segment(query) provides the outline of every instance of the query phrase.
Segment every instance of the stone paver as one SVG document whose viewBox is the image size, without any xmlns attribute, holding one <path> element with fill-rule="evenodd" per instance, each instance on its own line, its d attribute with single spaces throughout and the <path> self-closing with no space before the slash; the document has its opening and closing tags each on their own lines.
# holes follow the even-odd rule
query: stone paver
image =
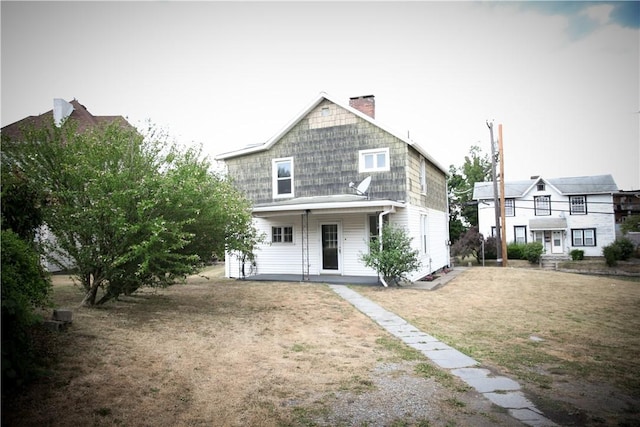
<svg viewBox="0 0 640 427">
<path fill-rule="evenodd" d="M 442 342 L 415 327 L 399 316 L 387 310 L 344 285 L 329 285 L 331 289 L 381 326 L 406 344 L 422 353 L 436 364 L 442 368 L 451 370 L 452 374 L 459 377 L 493 403 L 507 409 L 510 415 L 514 418 L 529 426 L 539 427 L 556 426 L 553 422 L 544 417 L 542 413 L 524 395 L 520 390 L 520 385 L 515 381 L 509 378 L 501 376 L 493 376 L 489 370 L 477 367 L 477 361 Z M 449 279 L 456 276 L 451 274 Z"/>
</svg>

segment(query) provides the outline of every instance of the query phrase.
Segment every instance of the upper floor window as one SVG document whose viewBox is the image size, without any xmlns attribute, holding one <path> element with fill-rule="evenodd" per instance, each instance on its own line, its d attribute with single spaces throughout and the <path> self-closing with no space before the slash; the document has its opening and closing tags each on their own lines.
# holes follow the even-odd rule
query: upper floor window
<svg viewBox="0 0 640 427">
<path fill-rule="evenodd" d="M 368 172 L 390 171 L 389 148 L 382 148 L 380 149 L 359 150 L 359 173 Z"/>
<path fill-rule="evenodd" d="M 284 197 L 293 197 L 294 193 L 294 187 L 293 182 L 294 176 L 293 157 L 288 158 L 274 159 L 273 162 L 272 172 L 273 176 L 273 198 Z"/>
<path fill-rule="evenodd" d="M 273 226 L 272 229 L 272 243 L 293 243 L 293 227 L 289 226 Z"/>
<path fill-rule="evenodd" d="M 427 193 L 427 174 L 426 161 L 423 157 L 420 162 L 420 185 L 422 195 Z"/>
<path fill-rule="evenodd" d="M 538 182 L 537 187 L 537 191 L 545 191 L 545 184 L 542 182 Z"/>
<path fill-rule="evenodd" d="M 505 216 L 511 217 L 515 216 L 515 199 L 505 199 Z"/>
<path fill-rule="evenodd" d="M 595 229 L 572 229 L 572 246 L 596 246 L 596 242 Z"/>
<path fill-rule="evenodd" d="M 587 212 L 586 200 L 586 196 L 570 196 L 569 199 L 570 210 L 570 214 L 586 214 Z"/>
<path fill-rule="evenodd" d="M 534 201 L 535 215 L 551 215 L 550 200 L 550 196 L 538 196 L 534 197 Z"/>
</svg>

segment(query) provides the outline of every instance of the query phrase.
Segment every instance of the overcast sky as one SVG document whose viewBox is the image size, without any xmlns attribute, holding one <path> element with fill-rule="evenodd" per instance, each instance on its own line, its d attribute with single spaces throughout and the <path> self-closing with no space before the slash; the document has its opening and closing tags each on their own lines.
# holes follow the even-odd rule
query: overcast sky
<svg viewBox="0 0 640 427">
<path fill-rule="evenodd" d="M 612 174 L 621 190 L 640 189 L 640 2 L 278 2 L 1 2 L 1 126 L 53 109 L 53 98 L 76 99 L 95 115 L 125 115 L 134 126 L 149 120 L 184 144 L 201 143 L 211 156 L 268 140 L 323 91 L 346 104 L 351 96 L 376 95 L 376 120 L 419 143 L 443 166 L 461 165 L 471 145 L 479 145 L 485 154 L 490 152 L 488 119 L 503 125 L 506 180 L 525 179 L 533 175 L 555 177 Z"/>
</svg>

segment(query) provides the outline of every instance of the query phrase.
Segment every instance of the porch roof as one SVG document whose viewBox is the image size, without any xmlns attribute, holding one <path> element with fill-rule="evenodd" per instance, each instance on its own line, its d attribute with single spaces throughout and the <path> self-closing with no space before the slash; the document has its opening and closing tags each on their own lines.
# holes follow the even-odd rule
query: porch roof
<svg viewBox="0 0 640 427">
<path fill-rule="evenodd" d="M 554 230 L 565 230 L 567 227 L 567 223 L 566 218 L 531 218 L 529 221 L 529 227 L 531 231 Z"/>
<path fill-rule="evenodd" d="M 330 196 L 300 197 L 267 204 L 255 205 L 253 209 L 253 213 L 262 216 L 277 214 L 301 214 L 306 212 L 313 213 L 331 213 L 338 212 L 342 213 L 357 212 L 375 212 L 398 207 L 405 207 L 405 203 L 386 199 L 369 199 L 365 196 L 355 195 L 332 195 Z"/>
</svg>

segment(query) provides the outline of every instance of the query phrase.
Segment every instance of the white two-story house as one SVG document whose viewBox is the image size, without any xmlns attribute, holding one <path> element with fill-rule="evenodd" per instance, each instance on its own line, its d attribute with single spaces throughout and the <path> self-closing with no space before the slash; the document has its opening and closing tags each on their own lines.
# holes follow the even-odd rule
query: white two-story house
<svg viewBox="0 0 640 427">
<path fill-rule="evenodd" d="M 375 117 L 375 100 L 373 96 L 353 97 L 345 105 L 322 92 L 276 135 L 265 143 L 218 155 L 216 159 L 223 162 L 234 183 L 253 203 L 254 225 L 268 239 L 255 250 L 255 263 L 248 270 L 233 253 L 226 256 L 226 277 L 241 277 L 248 272 L 259 276 L 288 275 L 304 280 L 320 280 L 336 276 L 377 278 L 377 272 L 361 263 L 360 255 L 368 251 L 370 240 L 379 238 L 381 225 L 391 224 L 405 229 L 412 239 L 413 248 L 418 250 L 422 267 L 409 278 L 416 280 L 449 265 L 448 207 L 445 168 L 432 158 L 422 146 L 382 125 Z"/>
<path fill-rule="evenodd" d="M 529 180 L 513 181 L 504 181 L 505 203 L 505 217 L 504 232 L 508 243 L 514 242 L 523 243 L 534 241 L 542 242 L 547 255 L 567 256 L 572 249 L 584 250 L 584 256 L 601 256 L 603 247 L 612 243 L 615 239 L 615 221 L 613 195 L 618 189 L 612 175 L 553 178 L 533 177 Z M 474 185 L 473 199 L 478 202 L 479 231 L 485 236 L 495 235 L 495 212 L 493 186 L 493 182 L 479 182 Z"/>
</svg>

